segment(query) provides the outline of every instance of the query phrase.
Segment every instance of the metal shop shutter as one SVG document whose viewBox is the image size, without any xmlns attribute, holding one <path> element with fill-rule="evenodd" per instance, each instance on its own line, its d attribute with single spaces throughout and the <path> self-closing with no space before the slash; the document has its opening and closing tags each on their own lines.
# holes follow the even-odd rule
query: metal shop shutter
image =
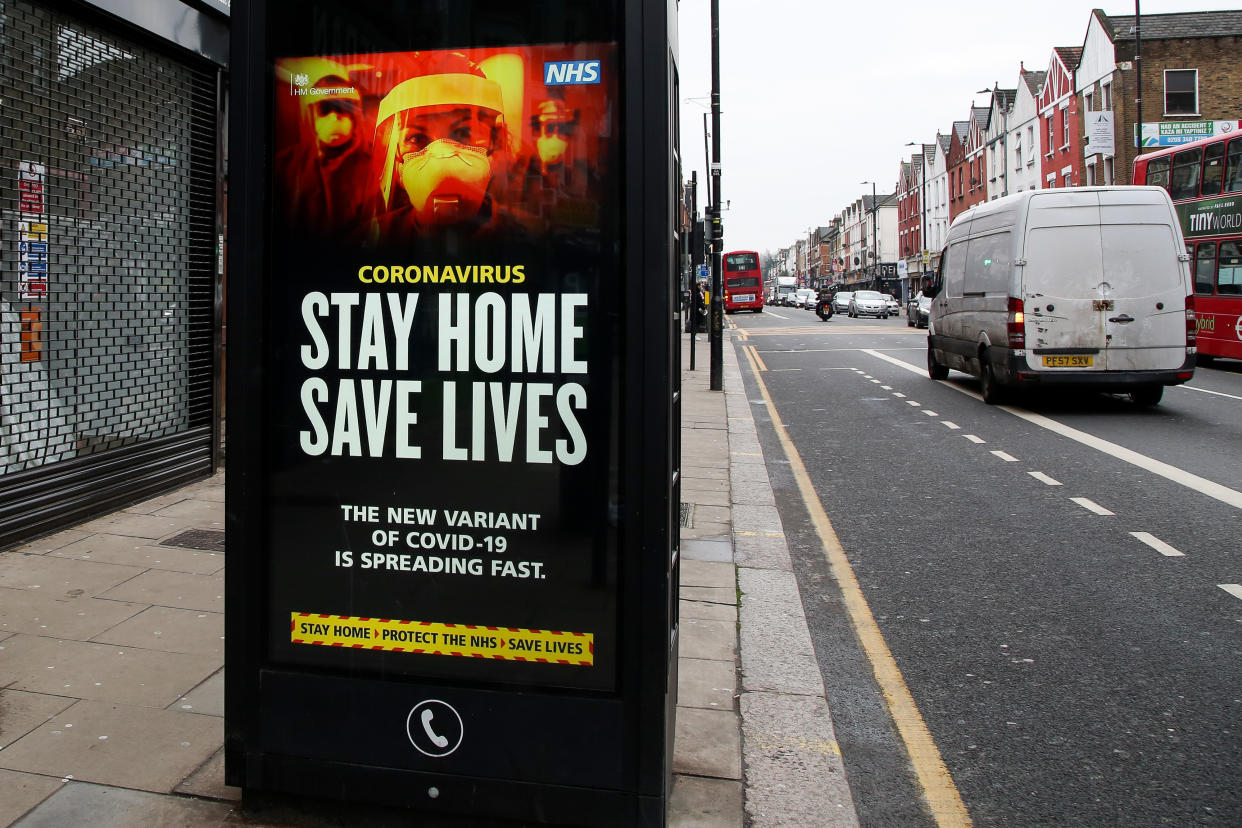
<svg viewBox="0 0 1242 828">
<path fill-rule="evenodd" d="M 218 85 L 215 71 L 190 65 L 67 14 L 28 2 L 0 0 L 0 375 L 0 549 L 211 474 L 216 434 L 217 138 Z"/>
</svg>

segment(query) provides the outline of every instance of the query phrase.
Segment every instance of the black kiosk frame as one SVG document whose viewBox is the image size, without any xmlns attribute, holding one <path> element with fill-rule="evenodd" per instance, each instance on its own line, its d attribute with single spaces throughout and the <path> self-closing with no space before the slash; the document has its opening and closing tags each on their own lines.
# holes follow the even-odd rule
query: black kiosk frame
<svg viewBox="0 0 1242 828">
<path fill-rule="evenodd" d="M 231 345 L 226 597 L 226 781 L 250 793 L 303 795 L 482 818 L 583 825 L 663 825 L 670 787 L 677 679 L 680 375 L 676 312 L 677 129 L 676 4 L 673 0 L 503 2 L 485 0 L 414 0 L 377 4 L 332 0 L 255 0 L 233 7 L 228 312 Z"/>
</svg>

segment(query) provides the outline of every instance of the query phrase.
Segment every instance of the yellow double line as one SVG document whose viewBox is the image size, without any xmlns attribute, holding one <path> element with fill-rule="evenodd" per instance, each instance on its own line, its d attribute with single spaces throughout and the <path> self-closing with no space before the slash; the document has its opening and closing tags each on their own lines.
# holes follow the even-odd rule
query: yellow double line
<svg viewBox="0 0 1242 828">
<path fill-rule="evenodd" d="M 849 561 L 813 486 L 805 467 L 774 405 L 760 373 L 766 369 L 753 346 L 744 346 L 743 350 L 750 363 L 779 440 L 789 462 L 800 492 L 823 547 L 833 575 L 840 586 L 844 603 L 861 646 L 868 660 L 908 754 L 931 812 L 940 826 L 970 826 L 971 821 L 963 802 L 871 611 Z"/>
</svg>

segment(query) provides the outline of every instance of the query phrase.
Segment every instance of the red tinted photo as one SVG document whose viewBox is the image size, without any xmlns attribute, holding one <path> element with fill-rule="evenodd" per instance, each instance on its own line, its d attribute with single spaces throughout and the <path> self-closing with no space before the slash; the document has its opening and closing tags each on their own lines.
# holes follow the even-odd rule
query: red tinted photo
<svg viewBox="0 0 1242 828">
<path fill-rule="evenodd" d="M 612 43 L 565 45 L 291 58 L 276 63 L 274 200 L 278 221 L 294 232 L 374 244 L 401 242 L 452 231 L 468 238 L 538 236 L 554 231 L 598 228 L 603 181 L 610 170 L 616 118 L 615 47 Z"/>
</svg>

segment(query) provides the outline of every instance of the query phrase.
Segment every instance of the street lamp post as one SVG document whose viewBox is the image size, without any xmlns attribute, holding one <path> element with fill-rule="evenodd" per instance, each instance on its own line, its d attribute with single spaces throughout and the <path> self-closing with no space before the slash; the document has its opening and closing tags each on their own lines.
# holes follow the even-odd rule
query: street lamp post
<svg viewBox="0 0 1242 828">
<path fill-rule="evenodd" d="M 879 254 L 879 240 L 877 228 L 876 207 L 876 184 L 872 181 L 863 181 L 859 184 L 871 184 L 872 190 L 871 214 L 872 222 L 872 235 L 871 248 L 868 252 L 873 262 L 869 272 L 870 278 L 877 283 L 870 286 L 874 289 L 878 289 L 878 284 L 877 269 L 880 263 Z"/>
</svg>

